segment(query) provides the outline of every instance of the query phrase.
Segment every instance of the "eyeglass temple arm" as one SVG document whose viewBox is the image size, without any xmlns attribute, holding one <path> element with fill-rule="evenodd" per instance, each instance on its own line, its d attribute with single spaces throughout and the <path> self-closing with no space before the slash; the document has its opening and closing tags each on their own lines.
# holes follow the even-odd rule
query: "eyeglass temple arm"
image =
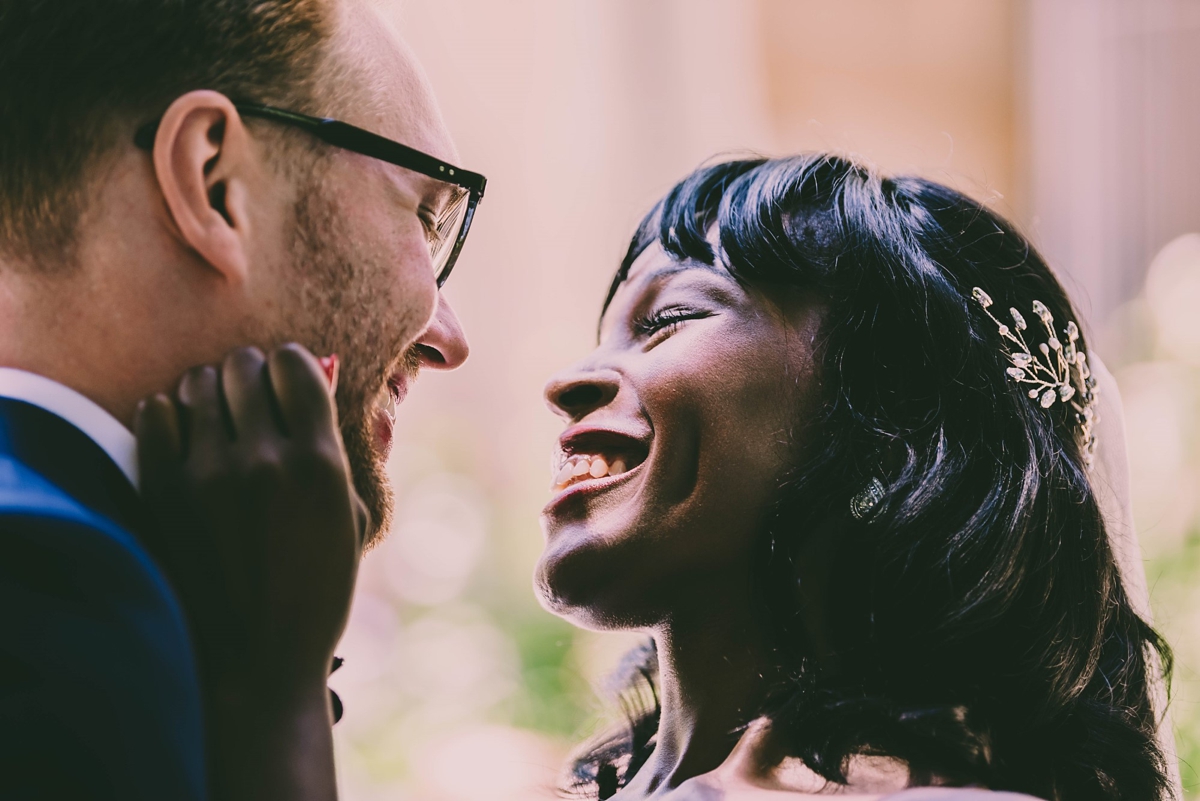
<svg viewBox="0 0 1200 801">
<path fill-rule="evenodd" d="M 330 118 L 320 118 L 254 103 L 235 103 L 235 107 L 243 116 L 252 116 L 287 123 L 305 130 L 329 144 L 383 160 L 462 187 L 476 194 L 481 201 L 486 188 L 486 178 L 481 174 L 462 169 L 415 149 L 365 130 Z M 135 133 L 134 144 L 143 150 L 152 151 L 160 120 L 155 120 L 140 127 Z"/>
</svg>

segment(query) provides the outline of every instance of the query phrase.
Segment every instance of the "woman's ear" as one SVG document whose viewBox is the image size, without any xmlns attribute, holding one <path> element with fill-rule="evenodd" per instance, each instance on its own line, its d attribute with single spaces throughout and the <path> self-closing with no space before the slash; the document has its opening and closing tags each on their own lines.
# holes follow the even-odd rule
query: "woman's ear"
<svg viewBox="0 0 1200 801">
<path fill-rule="evenodd" d="M 215 91 L 201 90 L 187 93 L 176 99 L 161 118 L 154 141 L 153 160 L 156 177 L 179 240 L 225 279 L 236 283 L 246 281 L 250 264 L 248 239 L 250 232 L 248 174 L 255 164 L 250 138 L 234 105 L 226 96 Z"/>
</svg>

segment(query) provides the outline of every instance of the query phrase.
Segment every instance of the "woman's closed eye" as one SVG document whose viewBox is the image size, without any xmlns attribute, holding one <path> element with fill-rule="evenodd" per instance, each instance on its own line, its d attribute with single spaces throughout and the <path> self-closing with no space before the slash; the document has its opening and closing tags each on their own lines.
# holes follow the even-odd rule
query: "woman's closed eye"
<svg viewBox="0 0 1200 801">
<path fill-rule="evenodd" d="M 632 322 L 631 326 L 636 335 L 642 338 L 652 338 L 661 339 L 675 332 L 685 321 L 706 318 L 712 316 L 712 312 L 680 306 L 672 306 L 656 310 L 646 315 L 635 318 Z"/>
</svg>

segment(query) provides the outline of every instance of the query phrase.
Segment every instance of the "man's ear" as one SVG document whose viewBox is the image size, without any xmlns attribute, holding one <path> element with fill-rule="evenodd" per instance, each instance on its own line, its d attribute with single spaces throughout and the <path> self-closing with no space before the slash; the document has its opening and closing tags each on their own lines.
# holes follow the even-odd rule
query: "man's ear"
<svg viewBox="0 0 1200 801">
<path fill-rule="evenodd" d="M 187 93 L 175 100 L 161 118 L 154 143 L 153 162 L 160 189 L 182 244 L 194 251 L 215 270 L 230 281 L 241 282 L 247 278 L 250 262 L 247 239 L 250 227 L 248 173 L 254 166 L 250 138 L 234 105 L 226 96 L 214 91 L 200 90 Z"/>
</svg>

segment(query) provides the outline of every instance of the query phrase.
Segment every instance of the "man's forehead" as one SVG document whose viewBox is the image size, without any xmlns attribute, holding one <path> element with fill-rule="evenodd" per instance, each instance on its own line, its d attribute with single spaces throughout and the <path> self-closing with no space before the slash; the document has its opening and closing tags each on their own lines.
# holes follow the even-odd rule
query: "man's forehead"
<svg viewBox="0 0 1200 801">
<path fill-rule="evenodd" d="M 342 117 L 346 121 L 396 140 L 450 163 L 458 163 L 458 155 L 443 119 L 429 81 L 415 55 L 395 30 L 387 17 L 366 0 L 345 0 L 341 5 L 342 10 L 332 58 L 345 73 L 337 78 L 348 84 Z"/>
</svg>

